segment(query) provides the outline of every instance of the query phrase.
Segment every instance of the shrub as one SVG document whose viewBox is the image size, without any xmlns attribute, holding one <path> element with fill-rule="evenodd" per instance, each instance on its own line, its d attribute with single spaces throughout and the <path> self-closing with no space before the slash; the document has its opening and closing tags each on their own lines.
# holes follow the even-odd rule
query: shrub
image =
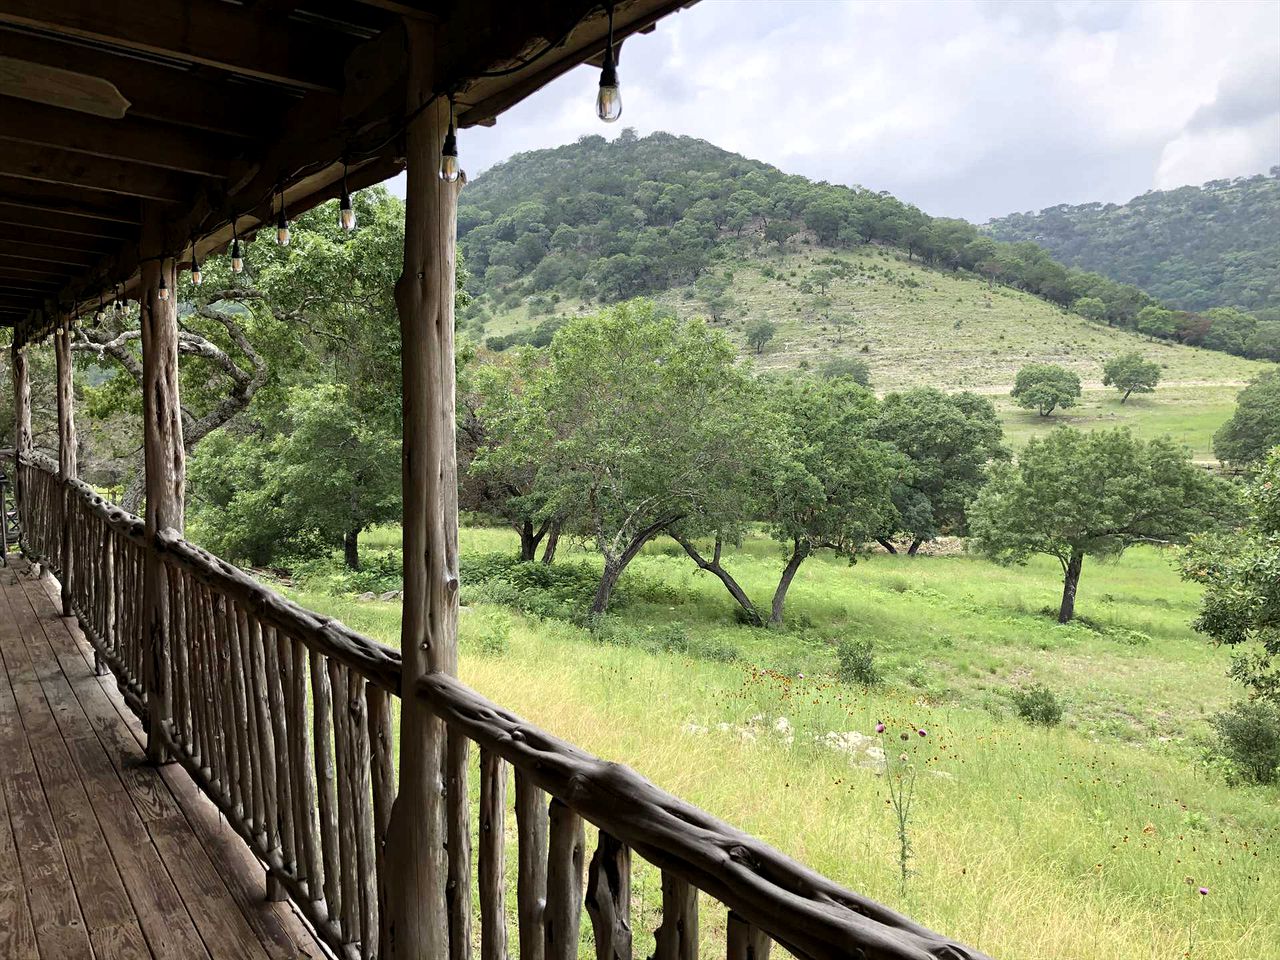
<svg viewBox="0 0 1280 960">
<path fill-rule="evenodd" d="M 479 618 L 474 638 L 475 646 L 480 653 L 490 656 L 502 656 L 510 650 L 510 637 L 514 624 L 512 616 L 504 610 L 486 610 Z"/>
<path fill-rule="evenodd" d="M 1235 779 L 1248 783 L 1268 784 L 1276 782 L 1280 759 L 1280 711 L 1275 707 L 1260 701 L 1241 701 L 1214 716 L 1211 722 L 1218 736 L 1218 754 L 1230 761 Z"/>
<path fill-rule="evenodd" d="M 879 669 L 875 662 L 872 643 L 867 640 L 848 640 L 841 640 L 837 646 L 838 674 L 840 680 L 847 683 L 855 683 L 868 687 L 878 685 L 882 679 Z"/>
<path fill-rule="evenodd" d="M 594 621 L 591 626 L 592 637 L 598 642 L 609 645 L 634 647 L 653 654 L 674 653 L 712 662 L 731 663 L 741 659 L 741 653 L 731 645 L 708 639 L 691 636 L 682 624 L 674 623 L 647 627 L 623 623 L 613 618 L 605 618 Z"/>
<path fill-rule="evenodd" d="M 1020 717 L 1029 723 L 1047 727 L 1057 726 L 1061 721 L 1063 713 L 1061 704 L 1051 689 L 1042 684 L 1034 684 L 1014 692 L 1011 696 L 1015 709 Z"/>
</svg>

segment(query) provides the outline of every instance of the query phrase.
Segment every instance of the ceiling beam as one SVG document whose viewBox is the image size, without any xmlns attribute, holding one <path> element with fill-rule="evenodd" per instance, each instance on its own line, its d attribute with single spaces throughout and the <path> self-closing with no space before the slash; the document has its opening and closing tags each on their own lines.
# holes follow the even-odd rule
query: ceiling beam
<svg viewBox="0 0 1280 960">
<path fill-rule="evenodd" d="M 125 240 L 115 239 L 91 237 L 49 229 L 41 226 L 13 224 L 0 221 L 0 239 L 66 250 L 80 250 L 101 254 L 112 250 Z"/>
<path fill-rule="evenodd" d="M 96 259 L 91 252 L 66 251 L 50 247 L 5 239 L 0 239 L 0 257 L 5 262 L 15 262 L 19 265 L 30 264 L 34 268 L 56 266 L 76 267 L 82 269 L 92 266 Z"/>
<path fill-rule="evenodd" d="M 0 256 L 0 279 L 9 278 L 24 280 L 33 279 L 37 282 L 49 281 L 59 283 L 64 283 L 71 271 L 55 267 L 43 267 L 38 264 L 22 263 L 15 264 L 7 261 L 4 257 Z"/>
<path fill-rule="evenodd" d="M 0 95 L 0 140 L 25 143 L 158 167 L 184 173 L 211 176 L 226 176 L 229 165 L 226 142 L 206 133 L 168 126 L 150 120 L 127 118 L 114 120 Z"/>
<path fill-rule="evenodd" d="M 0 202 L 30 210 L 55 213 L 117 225 L 139 226 L 141 219 L 140 205 L 137 199 L 107 194 L 87 194 L 73 187 L 39 182 L 0 174 Z"/>
<path fill-rule="evenodd" d="M 0 223 L 25 227 L 39 227 L 79 236 L 117 240 L 123 240 L 137 235 L 138 231 L 125 225 L 98 219 L 54 212 L 26 206 L 21 203 L 11 203 L 8 198 L 0 195 Z"/>
<path fill-rule="evenodd" d="M 343 64 L 354 44 L 353 39 L 306 23 L 217 0 L 149 0 L 144 4 L 133 0 L 7 0 L 0 10 L 0 22 L 35 28 L 148 53 L 172 57 L 303 89 L 334 90 L 341 89 Z"/>
<path fill-rule="evenodd" d="M 181 202 L 197 194 L 198 181 L 191 177 L 151 167 L 78 153 L 38 147 L 21 143 L 8 143 L 0 153 L 0 175 L 73 187 L 80 191 L 87 190 L 168 202 Z"/>
<path fill-rule="evenodd" d="M 40 35 L 0 28 L 0 56 L 60 69 L 73 65 L 74 70 L 111 82 L 130 104 L 126 115 L 237 137 L 256 136 L 268 127 L 267 118 L 291 98 L 291 93 L 264 83 L 207 78 L 185 67 L 142 59 L 126 51 L 109 52 L 93 46 L 56 41 Z"/>
</svg>

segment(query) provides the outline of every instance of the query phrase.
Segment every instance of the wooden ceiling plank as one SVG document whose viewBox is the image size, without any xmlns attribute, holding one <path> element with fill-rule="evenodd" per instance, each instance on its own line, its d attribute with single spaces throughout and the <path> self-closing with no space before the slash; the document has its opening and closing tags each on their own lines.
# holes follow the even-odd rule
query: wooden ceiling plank
<svg viewBox="0 0 1280 960">
<path fill-rule="evenodd" d="M 140 207 L 138 199 L 108 194 L 87 194 L 73 187 L 39 182 L 0 174 L 0 202 L 29 210 L 53 213 L 96 221 L 108 225 L 135 227 L 140 225 Z"/>
<path fill-rule="evenodd" d="M 37 225 L 16 224 L 6 223 L 0 218 L 0 239 L 5 239 L 65 250 L 81 250 L 102 254 L 117 247 L 124 239 L 86 237 L 82 235 L 53 230 Z"/>
<path fill-rule="evenodd" d="M 198 191 L 198 181 L 194 178 L 164 170 L 90 155 L 10 142 L 0 152 L 0 175 L 46 183 L 59 184 L 85 190 L 175 203 L 190 199 Z"/>
<path fill-rule="evenodd" d="M 17 241 L 0 239 L 0 256 L 4 262 L 15 263 L 19 265 L 28 264 L 34 269 L 43 268 L 73 267 L 82 269 L 93 265 L 95 258 L 90 254 L 78 254 L 74 251 L 58 251 Z"/>
<path fill-rule="evenodd" d="M 0 95 L 0 139 L 66 150 L 204 176 L 226 176 L 229 163 L 225 143 L 206 133 L 168 126 L 147 120 L 128 118 L 113 120 Z"/>
<path fill-rule="evenodd" d="M 133 0 L 7 0 L 0 10 L 0 22 L 30 27 L 211 66 L 234 73 L 304 89 L 340 90 L 343 64 L 353 44 L 352 39 L 296 20 L 254 12 L 251 8 L 215 0 L 149 0 L 144 4 Z"/>
<path fill-rule="evenodd" d="M 131 104 L 126 115 L 243 138 L 255 136 L 267 127 L 267 118 L 289 100 L 289 93 L 262 83 L 236 83 L 203 77 L 188 69 L 144 60 L 126 51 L 108 52 L 94 47 L 64 43 L 42 36 L 0 27 L 0 55 L 44 66 L 65 68 L 69 62 L 79 71 L 111 82 Z"/>
<path fill-rule="evenodd" d="M 11 203 L 4 197 L 0 195 L 0 223 L 18 226 L 39 227 L 79 236 L 115 240 L 125 240 L 138 233 L 127 226 L 93 218 L 60 213 L 26 206 L 21 203 Z"/>
</svg>

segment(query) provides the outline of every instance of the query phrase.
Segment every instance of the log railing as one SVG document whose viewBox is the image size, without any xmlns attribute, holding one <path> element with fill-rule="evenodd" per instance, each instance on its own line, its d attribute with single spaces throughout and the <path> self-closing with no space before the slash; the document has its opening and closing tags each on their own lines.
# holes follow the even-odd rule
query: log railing
<svg viewBox="0 0 1280 960">
<path fill-rule="evenodd" d="M 107 503 L 83 482 L 58 480 L 52 463 L 32 456 L 21 463 L 23 550 L 57 572 L 63 507 L 70 511 L 72 606 L 96 652 L 115 675 L 132 708 L 146 720 L 148 697 L 164 697 L 168 713 L 158 736 L 266 866 L 269 895 L 290 897 L 329 946 L 347 960 L 387 956 L 385 838 L 396 793 L 394 732 L 401 673 L 398 653 L 292 603 L 169 530 L 148 541 L 141 521 Z M 692 960 L 699 955 L 699 891 L 722 904 L 725 950 L 730 960 L 765 960 L 774 942 L 798 957 L 879 960 L 980 960 L 984 955 L 949 941 L 880 905 L 842 888 L 764 844 L 665 792 L 625 766 L 604 762 L 526 723 L 444 673 L 428 674 L 412 691 L 445 726 L 444 820 L 431 831 L 447 857 L 448 959 L 576 960 L 585 909 L 597 960 L 633 960 L 632 853 L 661 870 L 662 906 L 654 960 Z M 168 642 L 156 690 L 145 690 L 141 579 L 147 550 L 158 552 L 164 569 Z M 594 849 L 587 851 L 587 824 L 593 825 Z M 508 859 L 513 857 L 515 883 L 508 885 Z M 508 851 L 508 826 L 514 826 L 514 851 Z"/>
</svg>

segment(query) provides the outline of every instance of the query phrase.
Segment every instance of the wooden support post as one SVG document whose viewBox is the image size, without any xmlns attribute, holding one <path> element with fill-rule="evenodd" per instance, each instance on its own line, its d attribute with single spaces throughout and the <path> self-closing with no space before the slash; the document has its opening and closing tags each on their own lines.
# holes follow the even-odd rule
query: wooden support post
<svg viewBox="0 0 1280 960">
<path fill-rule="evenodd" d="M 408 169 L 404 263 L 395 291 L 401 331 L 403 410 L 404 591 L 402 629 L 402 702 L 399 792 L 392 811 L 388 845 L 390 941 L 392 958 L 440 960 L 450 956 L 446 905 L 445 740 L 443 725 L 414 693 L 419 678 L 430 672 L 456 673 L 458 597 L 454 347 L 453 337 L 457 192 L 460 184 L 442 181 L 437 174 L 448 120 L 448 101 L 434 97 L 433 27 L 425 20 L 405 18 L 409 58 L 406 111 L 413 119 L 407 130 Z"/>
<path fill-rule="evenodd" d="M 62 481 L 60 493 L 61 517 L 60 560 L 61 613 L 65 618 L 73 615 L 71 600 L 72 557 L 70 519 L 70 492 L 66 481 L 76 478 L 78 474 L 76 429 L 74 419 L 73 372 L 71 348 L 72 333 L 69 318 L 60 316 L 54 339 L 57 377 L 57 406 L 59 437 L 59 477 Z"/>
<path fill-rule="evenodd" d="M 27 507 L 21 486 L 22 460 L 31 454 L 33 445 L 31 419 L 31 395 L 28 363 L 25 345 L 20 346 L 15 342 L 11 351 L 11 372 L 14 390 L 15 436 L 15 459 L 17 467 L 14 479 L 15 504 L 21 518 Z"/>
<path fill-rule="evenodd" d="M 169 291 L 176 291 L 176 261 L 163 256 L 166 240 L 163 222 L 155 209 L 144 213 L 142 241 L 141 332 L 143 358 L 143 394 L 145 486 L 145 532 L 151 546 L 159 531 L 184 529 L 185 460 L 178 379 L 178 333 L 175 295 L 162 300 L 159 293 L 162 275 Z M 145 558 L 144 587 L 143 681 L 147 699 L 148 725 L 147 757 L 153 764 L 167 761 L 161 729 L 170 719 L 168 655 L 168 595 L 164 566 L 152 545 Z"/>
</svg>

